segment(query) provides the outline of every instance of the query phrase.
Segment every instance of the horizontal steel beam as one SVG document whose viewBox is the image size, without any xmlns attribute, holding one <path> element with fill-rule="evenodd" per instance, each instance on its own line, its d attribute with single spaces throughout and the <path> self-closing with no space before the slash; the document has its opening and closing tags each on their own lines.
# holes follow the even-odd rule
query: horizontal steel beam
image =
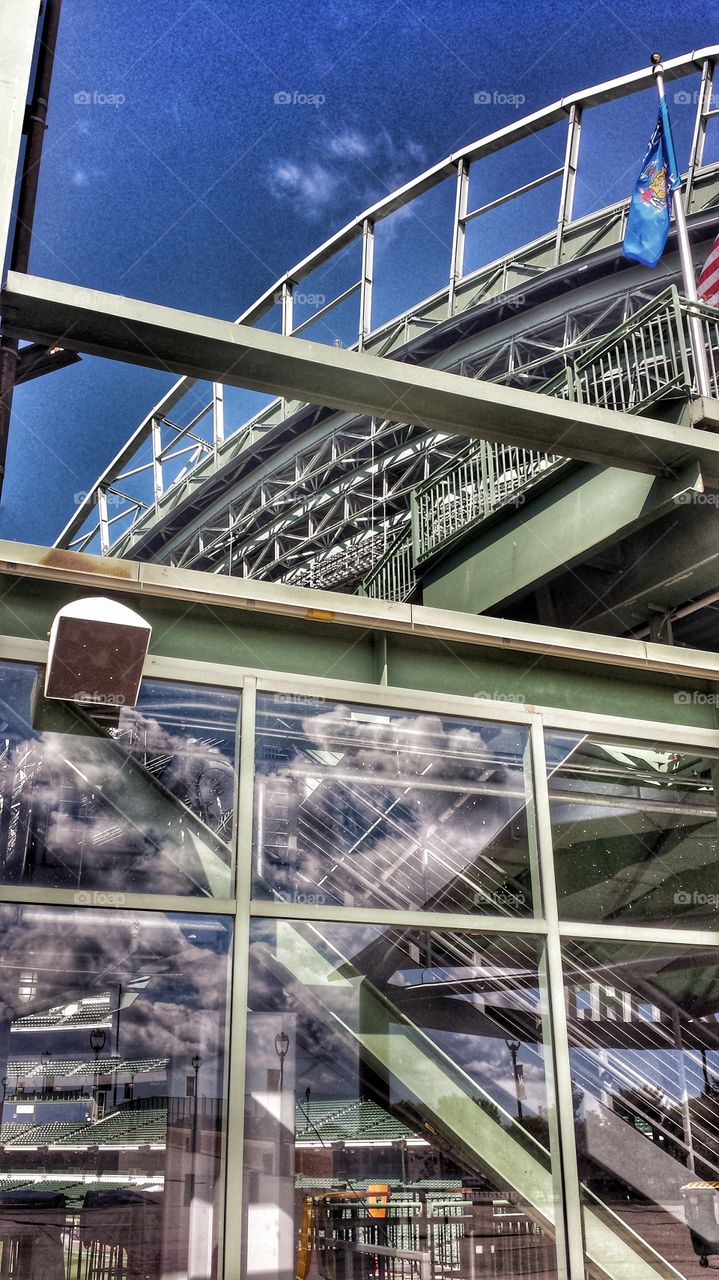
<svg viewBox="0 0 719 1280">
<path fill-rule="evenodd" d="M 631 671 L 636 678 L 677 675 L 684 679 L 719 681 L 719 654 L 712 652 L 496 618 L 404 604 L 397 604 L 351 595 L 107 557 L 97 556 L 0 540 L 0 574 L 140 596 L 148 600 L 167 599 L 239 610 L 248 613 L 317 624 L 321 628 L 329 624 L 398 635 L 510 653 L 529 653 L 538 661 L 550 659 L 600 666 L 607 665 Z M 281 688 L 281 676 L 273 676 L 274 684 Z M 23 640 L 25 655 L 31 641 Z M 511 715 L 511 703 L 502 713 Z"/>
<path fill-rule="evenodd" d="M 711 433 L 614 412 L 439 371 L 326 346 L 57 281 L 10 273 L 1 301 L 5 331 L 11 335 L 147 367 L 188 373 L 204 380 L 266 392 L 334 408 L 349 409 L 468 437 L 499 441 L 651 474 L 672 473 L 688 460 L 697 459 L 707 480 L 719 482 L 719 439 Z"/>
</svg>

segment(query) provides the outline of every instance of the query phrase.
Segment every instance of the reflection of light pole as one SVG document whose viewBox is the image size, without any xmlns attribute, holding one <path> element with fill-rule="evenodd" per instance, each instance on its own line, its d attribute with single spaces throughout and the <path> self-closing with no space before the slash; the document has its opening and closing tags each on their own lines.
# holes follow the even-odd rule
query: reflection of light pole
<svg viewBox="0 0 719 1280">
<path fill-rule="evenodd" d="M 52 1052 L 47 1048 L 40 1054 L 43 1071 L 43 1093 L 49 1091 L 49 1081 L 48 1072 L 50 1064 L 52 1060 Z"/>
<path fill-rule="evenodd" d="M 522 1103 L 521 1099 L 523 1091 L 523 1075 L 521 1067 L 518 1066 L 517 1059 L 518 1052 L 521 1046 L 519 1041 L 506 1039 L 505 1043 L 507 1048 L 511 1054 L 517 1107 L 517 1116 L 519 1120 L 523 1119 Z"/>
<path fill-rule="evenodd" d="M 104 1030 L 100 1028 L 95 1028 L 90 1033 L 90 1045 L 95 1055 L 94 1074 L 94 1099 L 97 1112 L 99 1112 L 99 1055 L 102 1051 L 106 1042 L 106 1034 Z"/>
<path fill-rule="evenodd" d="M 192 1140 L 191 1198 L 194 1199 L 195 1189 L 197 1142 L 198 1091 L 198 1073 L 203 1061 L 199 1054 L 195 1054 L 191 1061 L 194 1072 L 194 1098 Z"/>
<path fill-rule="evenodd" d="M 193 1126 L 193 1150 L 196 1150 L 196 1140 L 198 1097 L 198 1076 L 199 1070 L 202 1064 L 202 1058 L 197 1054 L 192 1057 L 191 1064 L 194 1071 L 194 1103 Z"/>
<path fill-rule="evenodd" d="M 290 1042 L 288 1034 L 283 1030 L 275 1036 L 275 1050 L 280 1062 L 279 1089 L 281 1093 L 283 1089 L 284 1063 L 289 1047 Z"/>
</svg>

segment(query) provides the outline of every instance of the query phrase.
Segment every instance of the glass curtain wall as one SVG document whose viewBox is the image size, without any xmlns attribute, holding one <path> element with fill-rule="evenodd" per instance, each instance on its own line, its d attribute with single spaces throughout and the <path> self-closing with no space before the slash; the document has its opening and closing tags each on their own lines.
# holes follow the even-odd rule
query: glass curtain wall
<svg viewBox="0 0 719 1280">
<path fill-rule="evenodd" d="M 497 707 L 498 717 L 425 709 L 433 699 L 417 694 L 417 707 L 288 693 L 158 679 L 144 681 L 138 707 L 119 712 L 45 703 L 38 667 L 0 661 L 0 1274 L 8 1280 L 235 1280 L 515 1280 L 692 1280 L 719 1263 L 719 895 L 714 754 L 681 746 L 680 730 L 662 743 L 543 728 L 537 716 Z"/>
<path fill-rule="evenodd" d="M 26 664 L 3 662 L 0 668 L 0 900 L 0 1004 L 0 1076 L 2 1083 L 2 1126 L 0 1132 L 0 1275 L 13 1280 L 153 1280 L 170 1276 L 212 1280 L 218 1273 L 224 1218 L 223 1150 L 226 1125 L 227 1013 L 231 973 L 232 914 L 192 913 L 193 901 L 229 898 L 232 889 L 239 693 L 167 681 L 144 681 L 138 707 L 117 712 L 44 702 L 41 670 Z M 187 912 L 162 910 L 168 894 L 187 899 Z M 148 910 L 132 907 L 139 894 Z"/>
<path fill-rule="evenodd" d="M 714 787 L 719 757 L 668 743 L 619 741 L 598 736 L 554 733 L 547 738 L 548 781 L 555 869 L 560 912 L 570 919 L 604 924 L 599 938 L 564 941 L 564 977 L 575 1127 L 585 1234 L 589 1245 L 599 1218 L 630 1229 L 637 1240 L 637 1274 L 699 1275 L 699 1269 L 719 1266 L 719 949 L 709 941 L 719 922 L 719 835 Z M 632 930 L 647 925 L 673 931 L 690 929 L 707 932 L 707 944 L 632 940 Z"/>
</svg>

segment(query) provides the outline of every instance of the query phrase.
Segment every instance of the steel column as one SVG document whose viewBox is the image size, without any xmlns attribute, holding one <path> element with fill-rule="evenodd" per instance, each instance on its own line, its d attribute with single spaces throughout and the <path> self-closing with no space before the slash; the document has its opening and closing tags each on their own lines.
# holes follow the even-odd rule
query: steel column
<svg viewBox="0 0 719 1280">
<path fill-rule="evenodd" d="M 687 172 L 684 188 L 686 193 L 686 213 L 692 213 L 694 183 L 697 170 L 702 166 L 706 136 L 708 114 L 711 108 L 713 84 L 714 63 L 707 58 L 702 65 L 701 83 L 698 95 L 694 127 Z"/>
<path fill-rule="evenodd" d="M 563 242 L 566 225 L 572 222 L 581 133 L 582 110 L 580 104 L 574 103 L 570 108 L 569 115 L 566 146 L 555 250 L 555 264 L 559 265 L 562 260 Z"/>
<path fill-rule="evenodd" d="M 364 219 L 362 235 L 362 253 L 359 312 L 358 349 L 363 350 L 366 340 L 372 329 L 372 295 L 374 275 L 374 260 L 375 238 L 374 224 L 368 219 Z"/>
<path fill-rule="evenodd" d="M 453 316 L 455 309 L 457 285 L 464 273 L 464 259 L 466 235 L 466 220 L 468 208 L 469 176 L 469 165 L 467 159 L 461 158 L 457 165 L 457 174 L 450 270 L 448 304 L 448 315 Z"/>
</svg>

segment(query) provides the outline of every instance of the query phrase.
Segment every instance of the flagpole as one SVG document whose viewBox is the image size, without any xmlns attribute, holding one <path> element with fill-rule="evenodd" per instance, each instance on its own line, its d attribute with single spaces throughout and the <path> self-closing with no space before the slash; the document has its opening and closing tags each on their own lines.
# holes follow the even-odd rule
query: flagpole
<svg viewBox="0 0 719 1280">
<path fill-rule="evenodd" d="M 695 274 L 687 227 L 683 196 L 683 189 L 681 183 L 674 191 L 672 201 L 683 283 L 684 294 L 689 302 L 699 303 Z M 702 326 L 699 316 L 690 312 L 689 317 L 689 328 L 699 394 L 704 397 L 711 396 L 711 386 Z M 653 74 L 655 78 L 660 102 L 665 100 L 664 70 L 660 53 L 653 53 L 651 59 Z"/>
</svg>

